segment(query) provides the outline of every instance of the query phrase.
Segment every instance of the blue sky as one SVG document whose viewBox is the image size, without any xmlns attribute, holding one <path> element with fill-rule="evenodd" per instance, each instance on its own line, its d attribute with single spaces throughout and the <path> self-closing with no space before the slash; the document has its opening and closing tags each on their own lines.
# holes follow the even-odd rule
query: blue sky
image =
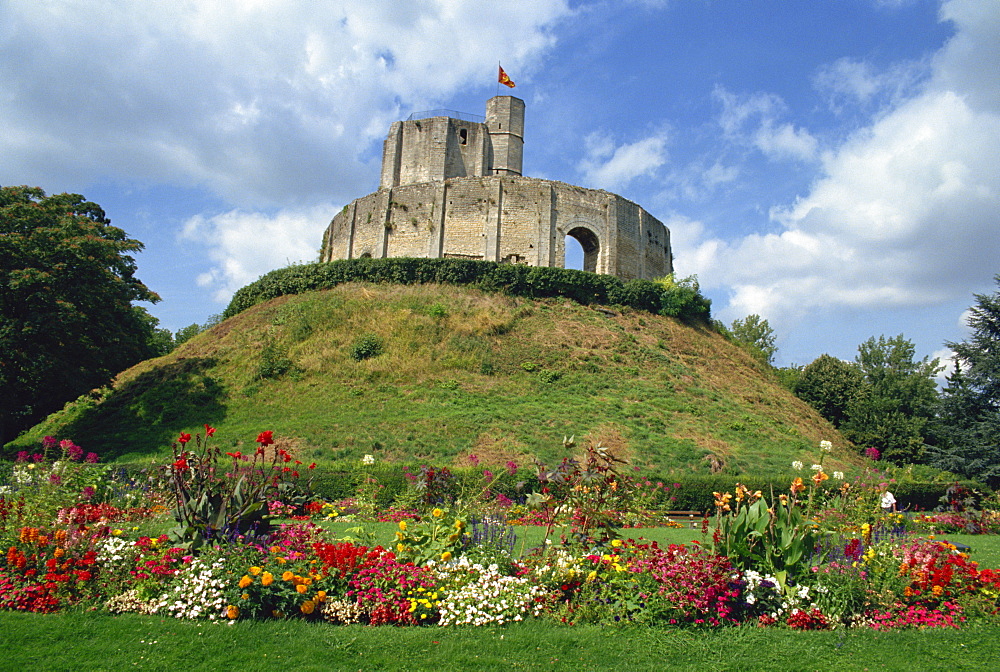
<svg viewBox="0 0 1000 672">
<path fill-rule="evenodd" d="M 6 0 L 0 7 L 0 184 L 38 185 L 49 193 L 77 192 L 102 205 L 114 223 L 147 245 L 137 258 L 140 278 L 164 299 L 149 310 L 173 331 L 222 311 L 232 292 L 273 268 L 315 259 L 326 223 L 344 204 L 377 188 L 382 140 L 391 122 L 436 107 L 482 115 L 486 99 L 497 93 L 496 66 L 500 60 L 527 104 L 524 174 L 613 191 L 641 204 L 671 229 L 678 274 L 697 274 L 718 318 L 726 322 L 755 312 L 768 319 L 778 336 L 778 365 L 805 364 L 824 352 L 850 360 L 865 338 L 902 333 L 916 343 L 918 355 L 947 356 L 944 341 L 965 338 L 964 315 L 976 292 L 990 292 L 1000 267 L 1000 3 L 995 0 L 408 0 L 203 0 L 185 3 L 122 2 L 118 0 Z"/>
</svg>

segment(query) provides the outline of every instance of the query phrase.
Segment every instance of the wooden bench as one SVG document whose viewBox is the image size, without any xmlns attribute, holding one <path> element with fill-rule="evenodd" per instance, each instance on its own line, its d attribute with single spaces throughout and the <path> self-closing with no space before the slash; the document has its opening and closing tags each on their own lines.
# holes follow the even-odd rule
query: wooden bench
<svg viewBox="0 0 1000 672">
<path fill-rule="evenodd" d="M 673 522 L 682 523 L 689 523 L 692 528 L 700 527 L 701 521 L 705 518 L 705 514 L 700 511 L 668 511 L 663 515 Z"/>
</svg>

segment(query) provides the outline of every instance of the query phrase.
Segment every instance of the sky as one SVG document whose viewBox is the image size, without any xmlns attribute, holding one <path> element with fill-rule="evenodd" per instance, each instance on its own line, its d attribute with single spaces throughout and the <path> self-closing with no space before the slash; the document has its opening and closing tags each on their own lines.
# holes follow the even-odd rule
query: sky
<svg viewBox="0 0 1000 672">
<path fill-rule="evenodd" d="M 0 185 L 28 184 L 52 193 L 79 193 L 102 206 L 114 224 L 146 245 L 137 257 L 138 277 L 163 299 L 147 308 L 172 332 L 221 312 L 234 291 L 273 269 L 317 259 L 323 230 L 337 210 L 378 188 L 382 144 L 390 124 L 415 112 L 443 108 L 482 116 L 488 97 L 507 92 L 526 100 L 524 175 L 613 191 L 642 206 L 670 228 L 677 275 L 696 275 L 716 318 L 728 323 L 754 313 L 766 319 L 777 335 L 776 365 L 805 365 L 823 353 L 850 360 L 868 337 L 903 335 L 915 343 L 917 356 L 948 357 L 946 342 L 966 339 L 965 317 L 976 293 L 992 293 L 1000 266 L 1000 2 L 993 0 L 318 0 L 3 0 L 0 4 Z M 518 86 L 498 91 L 498 62 Z"/>
</svg>

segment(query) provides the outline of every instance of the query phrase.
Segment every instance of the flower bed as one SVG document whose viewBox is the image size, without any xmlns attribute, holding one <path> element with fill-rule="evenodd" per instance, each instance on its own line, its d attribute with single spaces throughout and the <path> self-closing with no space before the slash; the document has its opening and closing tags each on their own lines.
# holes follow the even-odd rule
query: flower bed
<svg viewBox="0 0 1000 672">
<path fill-rule="evenodd" d="M 0 497 L 0 608 L 48 613 L 71 607 L 229 622 L 241 619 L 296 619 L 376 625 L 493 625 L 528 619 L 548 619 L 558 623 L 645 624 L 710 627 L 741 623 L 809 630 L 843 627 L 959 627 L 968 620 L 997 618 L 1000 572 L 981 568 L 949 543 L 913 536 L 900 516 L 877 514 L 848 487 L 824 496 L 822 455 L 808 483 L 798 476 L 774 502 L 737 484 L 734 493 L 716 493 L 717 514 L 700 543 L 666 544 L 622 538 L 617 531 L 632 521 L 657 519 L 642 505 L 641 485 L 617 471 L 614 457 L 591 446 L 586 459 L 536 469 L 538 486 L 521 509 L 496 504 L 487 470 L 481 491 L 457 492 L 444 470 L 427 470 L 416 479 L 412 498 L 388 510 L 377 510 L 364 498 L 378 488 L 360 464 L 358 497 L 343 503 L 321 503 L 283 486 L 282 475 L 292 472 L 297 461 L 283 448 L 271 449 L 271 433 L 260 434 L 258 452 L 248 460 L 229 452 L 228 469 L 217 470 L 211 452 L 194 453 L 185 434 L 163 481 L 174 486 L 175 520 L 228 521 L 236 531 L 185 525 L 170 534 L 149 535 L 148 530 L 164 524 L 169 489 L 136 506 L 112 500 L 122 488 L 97 489 L 87 474 L 95 460 L 68 442 L 59 460 L 27 458 L 16 466 L 20 487 Z M 508 514 L 546 527 L 541 546 L 518 554 Z M 391 549 L 367 540 L 364 521 L 393 521 L 397 530 Z M 312 520 L 351 516 L 359 525 L 349 538 L 338 538 Z M 270 524 L 269 512 L 303 519 L 265 532 L 242 525 L 240 514 Z M 215 492 L 232 502 L 221 517 L 205 506 Z M 245 497 L 244 483 L 255 478 L 258 500 Z"/>
</svg>

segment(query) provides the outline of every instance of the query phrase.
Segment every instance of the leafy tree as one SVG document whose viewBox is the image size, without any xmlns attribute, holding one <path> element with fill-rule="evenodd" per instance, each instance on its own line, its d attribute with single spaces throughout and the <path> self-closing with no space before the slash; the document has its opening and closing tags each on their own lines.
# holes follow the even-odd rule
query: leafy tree
<svg viewBox="0 0 1000 672">
<path fill-rule="evenodd" d="M 941 369 L 937 359 L 915 360 L 915 345 L 901 335 L 891 338 L 873 337 L 861 344 L 855 362 L 864 382 L 858 393 L 851 398 L 847 411 L 847 417 L 841 428 L 846 437 L 858 445 L 876 447 L 886 459 L 898 462 L 920 462 L 923 458 L 924 446 L 930 434 L 929 422 L 934 416 L 937 399 L 935 376 Z"/>
<path fill-rule="evenodd" d="M 203 327 L 195 323 L 194 323 L 177 331 L 174 335 L 174 343 L 178 346 L 194 337 L 203 331 Z"/>
<path fill-rule="evenodd" d="M 855 363 L 843 361 L 827 354 L 823 354 L 804 368 L 795 383 L 794 393 L 813 407 L 825 418 L 837 427 L 842 426 L 848 417 L 848 411 L 851 401 L 860 391 L 864 381 L 863 376 Z"/>
<path fill-rule="evenodd" d="M 152 325 L 132 306 L 133 301 L 157 302 L 160 298 L 135 277 L 136 265 L 130 254 L 141 250 L 143 245 L 111 225 L 101 207 L 75 194 L 46 195 L 40 188 L 22 187 L 0 187 L 0 441 L 5 441 L 78 395 L 106 383 L 112 375 L 151 355 Z"/>
<path fill-rule="evenodd" d="M 150 352 L 150 356 L 162 356 L 168 354 L 175 348 L 176 344 L 174 337 L 170 330 L 159 326 L 159 319 L 149 313 L 145 308 L 138 306 L 134 306 L 133 309 L 137 313 L 139 317 L 146 325 L 149 330 L 150 334 L 147 344 Z"/>
<path fill-rule="evenodd" d="M 762 319 L 760 315 L 753 314 L 744 318 L 735 320 L 732 324 L 730 329 L 733 339 L 748 348 L 750 352 L 767 364 L 773 364 L 773 360 L 777 350 L 775 343 L 776 338 L 775 333 L 766 319 Z"/>
<path fill-rule="evenodd" d="M 956 370 L 947 380 L 948 384 L 941 394 L 937 424 L 941 438 L 941 445 L 931 451 L 931 463 L 935 466 L 985 481 L 992 486 L 1000 485 L 1000 290 L 991 295 L 974 295 L 977 303 L 971 308 L 968 323 L 973 333 L 967 341 L 945 344 L 955 352 Z M 993 279 L 1000 287 L 1000 274 Z"/>
</svg>

